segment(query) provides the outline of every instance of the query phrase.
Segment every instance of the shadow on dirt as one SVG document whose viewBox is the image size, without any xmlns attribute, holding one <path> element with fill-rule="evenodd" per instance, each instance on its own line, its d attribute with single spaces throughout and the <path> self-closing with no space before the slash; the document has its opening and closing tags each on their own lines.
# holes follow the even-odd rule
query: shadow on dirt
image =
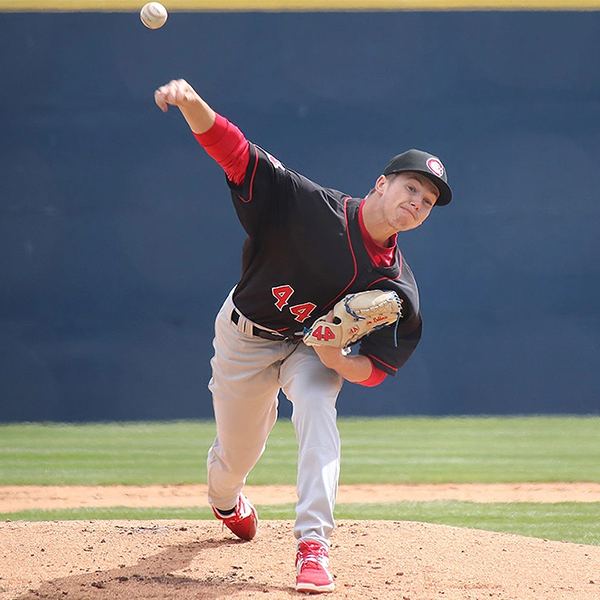
<svg viewBox="0 0 600 600">
<path fill-rule="evenodd" d="M 208 539 L 183 545 L 171 546 L 159 554 L 143 558 L 136 565 L 59 578 L 42 584 L 37 590 L 31 590 L 14 600 L 37 600 L 41 598 L 51 600 L 171 600 L 213 600 L 227 597 L 244 592 L 267 592 L 276 590 L 297 596 L 292 587 L 278 587 L 258 581 L 251 575 L 247 575 L 239 568 L 233 567 L 230 572 L 223 574 L 213 574 L 200 578 L 183 576 L 179 573 L 189 567 L 192 561 L 198 557 L 201 561 L 203 552 L 226 545 L 242 543 L 237 541 Z"/>
</svg>

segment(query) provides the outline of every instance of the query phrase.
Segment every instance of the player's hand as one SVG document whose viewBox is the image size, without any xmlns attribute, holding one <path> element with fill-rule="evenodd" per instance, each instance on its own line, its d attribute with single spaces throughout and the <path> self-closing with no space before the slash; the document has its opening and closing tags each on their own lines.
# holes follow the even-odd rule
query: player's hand
<svg viewBox="0 0 600 600">
<path fill-rule="evenodd" d="M 339 369 L 340 362 L 343 362 L 345 356 L 342 350 L 342 348 L 330 346 L 312 346 L 324 365 L 335 370 Z M 333 309 L 326 315 L 325 322 L 332 323 L 334 318 L 334 314 Z"/>
<path fill-rule="evenodd" d="M 181 79 L 173 80 L 156 90 L 154 96 L 156 104 L 160 107 L 163 112 L 167 112 L 169 104 L 178 107 L 193 132 L 197 134 L 201 134 L 209 130 L 215 122 L 216 114 L 212 109 L 200 96 L 187 81 Z"/>
<path fill-rule="evenodd" d="M 343 378 L 351 382 L 361 382 L 367 380 L 371 374 L 373 366 L 369 358 L 359 355 L 353 356 L 349 355 L 341 348 L 333 346 L 321 345 L 311 346 L 325 366 L 335 371 Z M 332 323 L 334 319 L 334 312 L 332 309 L 325 318 L 325 322 Z"/>
<path fill-rule="evenodd" d="M 154 94 L 155 102 L 163 112 L 167 112 L 169 104 L 175 106 L 182 108 L 200 102 L 201 98 L 188 82 L 182 79 L 169 81 L 169 83 L 157 89 Z"/>
</svg>

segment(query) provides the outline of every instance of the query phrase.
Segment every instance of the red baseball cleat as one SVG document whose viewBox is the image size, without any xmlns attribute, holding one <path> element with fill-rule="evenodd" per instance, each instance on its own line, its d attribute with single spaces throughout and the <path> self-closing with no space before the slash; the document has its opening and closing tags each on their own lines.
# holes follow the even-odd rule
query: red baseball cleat
<svg viewBox="0 0 600 600">
<path fill-rule="evenodd" d="M 231 515 L 222 515 L 213 507 L 212 509 L 217 519 L 221 520 L 226 527 L 241 539 L 249 541 L 255 537 L 258 526 L 258 518 L 256 510 L 249 500 L 241 493 L 240 493 L 236 507 Z"/>
<path fill-rule="evenodd" d="M 301 541 L 297 552 L 296 561 L 297 576 L 296 583 L 296 591 L 314 593 L 330 592 L 334 590 L 335 585 L 331 574 L 328 569 L 329 558 L 327 547 L 316 541 L 306 540 Z"/>
</svg>

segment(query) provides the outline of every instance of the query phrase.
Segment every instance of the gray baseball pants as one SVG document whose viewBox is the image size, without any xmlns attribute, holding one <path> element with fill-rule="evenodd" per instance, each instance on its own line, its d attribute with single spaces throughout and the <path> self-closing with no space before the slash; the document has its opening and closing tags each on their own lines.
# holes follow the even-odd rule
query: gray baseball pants
<svg viewBox="0 0 600 600">
<path fill-rule="evenodd" d="M 230 320 L 234 305 L 230 293 L 215 321 L 214 356 L 211 361 L 212 373 L 209 388 L 212 393 L 217 435 L 208 454 L 208 500 L 212 506 L 226 510 L 234 506 L 249 473 L 263 453 L 269 434 L 277 419 L 279 389 L 293 404 L 292 421 L 298 442 L 297 501 L 294 534 L 297 539 L 314 539 L 326 545 L 334 528 L 333 514 L 340 468 L 340 441 L 336 421 L 336 402 L 344 378 L 323 365 L 313 349 L 300 342 L 266 340 L 252 335 L 252 323 L 242 316 L 236 325 Z"/>
</svg>

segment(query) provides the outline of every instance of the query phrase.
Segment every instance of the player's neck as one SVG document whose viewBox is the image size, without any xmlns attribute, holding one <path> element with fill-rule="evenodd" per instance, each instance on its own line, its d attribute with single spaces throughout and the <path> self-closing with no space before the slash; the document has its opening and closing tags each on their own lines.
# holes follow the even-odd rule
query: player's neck
<svg viewBox="0 0 600 600">
<path fill-rule="evenodd" d="M 378 210 L 379 206 L 375 199 L 371 196 L 367 196 L 364 201 L 362 207 L 362 216 L 364 225 L 366 230 L 373 240 L 381 247 L 390 247 L 391 239 L 397 232 L 386 223 L 380 210 Z"/>
</svg>

